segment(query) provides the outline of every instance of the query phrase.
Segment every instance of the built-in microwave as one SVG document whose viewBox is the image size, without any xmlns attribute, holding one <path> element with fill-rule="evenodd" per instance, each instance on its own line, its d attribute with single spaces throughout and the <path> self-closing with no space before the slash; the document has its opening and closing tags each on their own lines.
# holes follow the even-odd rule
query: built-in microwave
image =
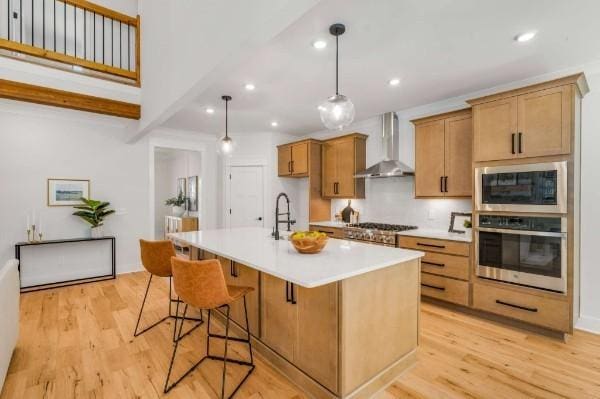
<svg viewBox="0 0 600 399">
<path fill-rule="evenodd" d="M 480 277 L 564 293 L 567 288 L 567 218 L 563 216 L 525 216 L 517 214 L 480 214 L 475 222 L 476 258 L 476 274 Z"/>
<path fill-rule="evenodd" d="M 476 210 L 484 212 L 518 212 L 541 213 L 567 213 L 567 161 L 555 162 L 485 167 L 475 168 L 475 204 Z"/>
</svg>

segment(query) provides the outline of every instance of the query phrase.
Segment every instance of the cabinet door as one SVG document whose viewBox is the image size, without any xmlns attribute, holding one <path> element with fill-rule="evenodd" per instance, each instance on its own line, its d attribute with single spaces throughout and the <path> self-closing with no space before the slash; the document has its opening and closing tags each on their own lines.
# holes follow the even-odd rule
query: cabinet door
<svg viewBox="0 0 600 399">
<path fill-rule="evenodd" d="M 291 146 L 283 146 L 278 148 L 278 176 L 289 176 L 291 173 L 291 162 L 292 158 L 291 153 Z"/>
<path fill-rule="evenodd" d="M 293 175 L 308 175 L 308 142 L 303 142 L 291 146 L 291 162 L 292 160 L 291 169 Z"/>
<path fill-rule="evenodd" d="M 437 120 L 416 126 L 415 135 L 415 195 L 418 197 L 443 197 L 442 184 L 442 179 L 444 175 L 444 158 L 445 154 L 444 147 L 444 120 Z"/>
<path fill-rule="evenodd" d="M 337 156 L 337 181 L 338 185 L 337 196 L 344 198 L 351 198 L 355 197 L 355 183 L 356 179 L 354 178 L 355 170 L 355 159 L 356 155 L 355 148 L 355 140 L 352 138 L 337 141 L 335 144 Z"/>
<path fill-rule="evenodd" d="M 445 188 L 446 190 L 445 195 L 455 197 L 465 197 L 472 196 L 472 118 L 469 116 L 459 116 L 461 117 L 450 118 L 445 120 L 445 171 L 446 181 Z"/>
<path fill-rule="evenodd" d="M 297 322 L 297 306 L 286 301 L 286 281 L 263 273 L 261 275 L 262 287 L 262 297 L 261 340 L 272 349 L 292 363 L 296 344 L 298 327 Z"/>
<path fill-rule="evenodd" d="M 571 123 L 571 86 L 561 86 L 524 95 L 518 97 L 518 132 L 522 135 L 518 153 L 520 157 L 532 157 L 565 154 L 570 153 Z"/>
<path fill-rule="evenodd" d="M 485 161 L 511 159 L 517 157 L 516 144 L 514 138 L 517 132 L 517 96 L 476 105 L 473 108 L 473 129 L 474 161 Z"/>
<path fill-rule="evenodd" d="M 325 197 L 335 197 L 335 185 L 337 181 L 337 146 L 333 143 L 325 143 L 322 147 L 322 195 Z"/>
<path fill-rule="evenodd" d="M 309 289 L 295 286 L 297 301 L 298 321 L 298 343 L 293 362 L 302 370 L 333 392 L 337 392 L 338 348 L 338 287 L 337 282 L 323 286 Z"/>
<path fill-rule="evenodd" d="M 258 336 L 259 332 L 259 307 L 258 303 L 259 293 L 259 272 L 240 263 L 234 262 L 230 271 L 229 263 L 224 271 L 228 285 L 251 287 L 255 290 L 246 295 L 246 301 L 248 313 L 248 321 L 251 335 Z M 232 304 L 230 313 L 232 320 L 244 328 L 246 325 L 243 300 L 238 300 Z"/>
</svg>

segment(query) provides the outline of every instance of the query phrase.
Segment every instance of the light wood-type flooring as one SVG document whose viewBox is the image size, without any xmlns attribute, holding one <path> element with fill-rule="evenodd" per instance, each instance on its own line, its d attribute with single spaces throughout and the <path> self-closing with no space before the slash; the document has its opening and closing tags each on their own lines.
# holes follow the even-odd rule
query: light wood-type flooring
<svg viewBox="0 0 600 399">
<path fill-rule="evenodd" d="M 161 394 L 171 354 L 172 321 L 166 322 L 147 333 L 134 339 L 132 335 L 148 275 L 140 272 L 120 276 L 115 280 L 30 293 L 22 295 L 20 337 L 0 399 L 139 398 L 216 398 L 220 388 L 221 363 L 207 361 L 167 395 Z M 413 398 L 600 398 L 600 336 L 577 331 L 566 343 L 424 303 L 421 320 L 422 333 L 417 365 L 376 396 L 378 399 Z M 258 357 L 256 369 L 235 398 L 272 399 L 305 398 L 300 390 Z M 176 375 L 205 353 L 205 330 L 202 326 L 182 342 L 175 370 Z M 166 297 L 168 284 L 163 280 L 156 284 L 151 292 L 145 320 L 156 320 L 167 311 Z M 227 374 L 230 383 L 242 374 L 241 366 L 231 365 Z M 242 357 L 248 354 L 236 342 L 232 348 L 235 355 Z M 223 346 L 213 345 L 215 353 Z"/>
</svg>

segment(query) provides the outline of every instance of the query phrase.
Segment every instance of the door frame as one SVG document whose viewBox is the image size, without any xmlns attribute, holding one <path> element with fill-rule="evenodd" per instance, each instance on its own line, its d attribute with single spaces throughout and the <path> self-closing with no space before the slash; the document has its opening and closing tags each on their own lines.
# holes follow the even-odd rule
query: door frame
<svg viewBox="0 0 600 399">
<path fill-rule="evenodd" d="M 205 143 L 177 138 L 163 137 L 155 137 L 150 139 L 148 147 L 149 154 L 149 216 L 150 224 L 148 237 L 154 238 L 156 222 L 155 211 L 155 197 L 156 193 L 155 182 L 155 152 L 156 148 L 166 148 L 176 150 L 180 150 L 195 151 L 199 153 L 201 157 L 202 176 L 200 178 L 204 180 L 204 174 L 208 167 L 208 162 L 206 154 L 207 150 L 207 146 Z M 201 204 L 207 204 L 207 194 L 203 184 L 201 186 Z M 205 219 L 206 206 L 202 206 L 198 216 L 200 223 Z"/>
<path fill-rule="evenodd" d="M 227 159 L 225 165 L 222 178 L 223 190 L 222 214 L 223 216 L 223 227 L 230 228 L 230 215 L 228 211 L 230 200 L 230 194 L 229 177 L 232 167 L 260 167 L 262 171 L 263 191 L 263 227 L 265 226 L 267 211 L 267 198 L 266 196 L 268 192 L 267 181 L 267 169 L 268 162 L 263 159 Z"/>
</svg>

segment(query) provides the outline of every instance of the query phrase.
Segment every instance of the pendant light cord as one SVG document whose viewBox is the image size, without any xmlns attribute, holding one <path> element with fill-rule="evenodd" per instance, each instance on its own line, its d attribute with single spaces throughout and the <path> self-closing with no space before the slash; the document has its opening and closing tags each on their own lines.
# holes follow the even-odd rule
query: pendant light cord
<svg viewBox="0 0 600 399">
<path fill-rule="evenodd" d="M 338 53 L 339 53 L 338 48 L 339 35 L 336 35 L 336 95 L 339 95 L 339 85 L 338 80 L 339 80 L 338 76 L 339 72 Z"/>
<path fill-rule="evenodd" d="M 226 129 L 226 136 L 224 137 L 228 138 L 228 100 L 225 100 L 226 112 L 226 121 L 225 125 Z"/>
</svg>

